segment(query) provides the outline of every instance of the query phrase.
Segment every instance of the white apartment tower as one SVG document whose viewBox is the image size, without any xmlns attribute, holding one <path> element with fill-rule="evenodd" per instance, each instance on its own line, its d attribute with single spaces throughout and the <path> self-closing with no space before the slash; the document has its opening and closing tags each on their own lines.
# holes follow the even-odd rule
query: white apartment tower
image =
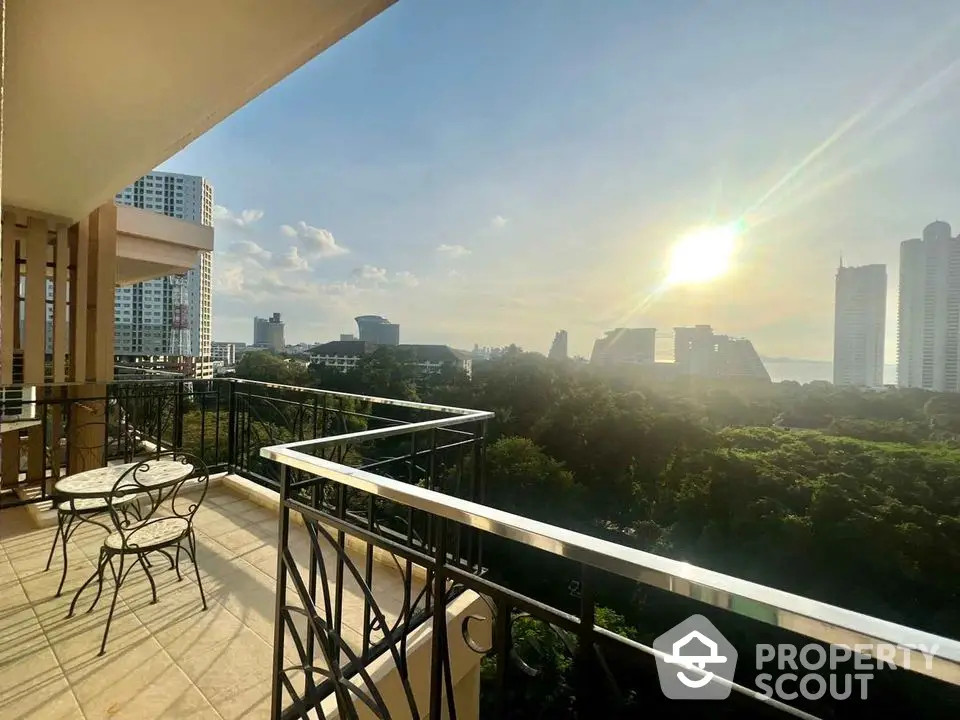
<svg viewBox="0 0 960 720">
<path fill-rule="evenodd" d="M 887 278 L 885 265 L 873 264 L 859 267 L 839 267 L 836 275 L 834 341 L 833 380 L 835 385 L 867 387 L 883 387 L 883 377 Z"/>
<path fill-rule="evenodd" d="M 213 375 L 211 337 L 211 286 L 212 252 L 200 252 L 198 263 L 184 276 L 168 276 L 116 289 L 116 307 L 115 352 L 122 363 L 123 358 L 162 357 L 180 355 L 192 358 L 191 375 L 200 378 L 209 378 Z M 209 182 L 198 176 L 153 171 L 115 195 L 116 203 L 151 210 L 176 218 L 208 226 L 213 225 L 213 189 Z M 181 302 L 186 299 L 186 313 L 181 312 Z"/>
<path fill-rule="evenodd" d="M 952 238 L 950 224 L 937 220 L 924 229 L 922 238 L 901 242 L 898 320 L 898 386 L 918 388 L 943 392 L 960 392 L 960 240 Z"/>
</svg>

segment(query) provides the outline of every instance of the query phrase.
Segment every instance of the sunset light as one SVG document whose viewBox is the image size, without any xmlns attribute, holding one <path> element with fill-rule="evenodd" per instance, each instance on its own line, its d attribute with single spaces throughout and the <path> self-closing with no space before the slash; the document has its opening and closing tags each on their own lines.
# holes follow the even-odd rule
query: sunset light
<svg viewBox="0 0 960 720">
<path fill-rule="evenodd" d="M 736 246 L 738 234 L 737 227 L 733 225 L 701 228 L 692 232 L 678 240 L 671 249 L 666 281 L 667 285 L 685 285 L 706 283 L 724 275 L 729 269 Z"/>
</svg>

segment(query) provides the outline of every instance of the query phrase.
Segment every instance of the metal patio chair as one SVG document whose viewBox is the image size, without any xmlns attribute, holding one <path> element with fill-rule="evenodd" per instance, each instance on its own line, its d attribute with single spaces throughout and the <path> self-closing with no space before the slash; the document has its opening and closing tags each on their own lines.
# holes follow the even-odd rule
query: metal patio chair
<svg viewBox="0 0 960 720">
<path fill-rule="evenodd" d="M 142 461 L 128 470 L 116 482 L 111 493 L 108 509 L 113 528 L 101 547 L 97 571 L 78 591 L 71 605 L 68 616 L 73 614 L 76 602 L 85 587 L 96 577 L 98 581 L 98 591 L 89 611 L 95 607 L 102 593 L 105 570 L 109 566 L 115 586 L 99 654 L 105 653 L 111 623 L 120 587 L 137 564 L 144 570 L 151 587 L 153 602 L 157 602 L 157 592 L 147 555 L 158 552 L 166 557 L 177 574 L 178 581 L 183 580 L 179 565 L 181 553 L 189 558 L 195 570 L 203 611 L 208 609 L 196 559 L 196 538 L 193 519 L 207 493 L 210 478 L 207 466 L 199 457 L 173 450 Z M 144 476 L 157 461 L 175 461 L 191 467 L 183 477 L 160 485 L 144 482 Z M 143 510 L 141 518 L 131 518 L 114 500 L 126 497 L 131 494 L 150 497 L 150 507 Z"/>
</svg>

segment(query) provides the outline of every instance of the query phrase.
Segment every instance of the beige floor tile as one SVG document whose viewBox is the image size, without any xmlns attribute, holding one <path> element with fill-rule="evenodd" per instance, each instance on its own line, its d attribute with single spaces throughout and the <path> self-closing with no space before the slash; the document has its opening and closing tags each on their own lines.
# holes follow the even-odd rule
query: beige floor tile
<svg viewBox="0 0 960 720">
<path fill-rule="evenodd" d="M 61 673 L 50 673 L 28 686 L 22 686 L 12 693 L 0 693 L 0 712 L 3 718 L 22 720 L 83 720 L 84 716 L 73 692 Z"/>
<path fill-rule="evenodd" d="M 275 530 L 278 523 L 278 517 L 277 513 L 255 505 L 251 504 L 236 516 L 242 521 L 251 524 L 270 523 Z"/>
<path fill-rule="evenodd" d="M 77 615 L 72 618 L 55 618 L 48 624 L 43 625 L 44 632 L 68 679 L 72 683 L 92 675 L 115 679 L 123 676 L 124 667 L 152 648 L 158 650 L 159 646 L 128 608 L 118 605 L 111 624 L 106 651 L 102 658 L 98 655 L 104 631 L 109 604 L 102 602 L 94 613 Z"/>
<path fill-rule="evenodd" d="M 32 664 L 35 654 L 41 654 L 48 650 L 49 645 L 35 614 L 31 607 L 23 607 L 15 611 L 0 612 L 0 689 L 5 683 L 4 677 L 9 667 L 21 664 Z"/>
<path fill-rule="evenodd" d="M 21 584 L 18 579 L 14 578 L 6 581 L 0 582 L 0 618 L 5 614 L 15 612 L 29 607 L 29 602 Z"/>
<path fill-rule="evenodd" d="M 111 653 L 98 661 L 110 663 L 85 674 L 67 672 L 67 677 L 72 686 L 83 711 L 88 718 L 135 719 L 160 717 L 167 713 L 183 694 L 196 691 L 189 679 L 155 641 L 150 640 L 125 651 L 119 661 L 113 662 Z"/>
<path fill-rule="evenodd" d="M 197 532 L 204 534 L 210 537 L 215 538 L 219 535 L 228 533 L 238 528 L 238 524 L 234 518 L 214 510 L 208 510 L 202 507 L 195 519 L 195 525 Z"/>
<path fill-rule="evenodd" d="M 75 589 L 92 573 L 106 531 L 83 526 L 69 543 L 70 567 L 62 598 L 54 597 L 62 566 L 58 552 L 50 572 L 42 572 L 54 529 L 37 530 L 19 520 L 0 522 L 0 684 L 5 673 L 26 686 L 37 684 L 37 693 L 0 700 L 0 719 L 51 711 L 50 717 L 82 717 L 81 708 L 88 718 L 264 718 L 269 714 L 276 585 L 276 514 L 223 490 L 212 490 L 197 515 L 198 561 L 209 608 L 203 612 L 191 562 L 181 557 L 182 582 L 164 557 L 154 556 L 151 573 L 157 585 L 158 603 L 153 603 L 149 585 L 141 568 L 134 569 L 121 589 L 105 658 L 97 656 L 113 588 L 109 573 L 98 607 L 88 615 L 85 611 L 96 594 L 95 586 L 87 589 L 73 618 L 65 617 Z M 395 621 L 402 601 L 402 574 L 379 562 L 374 565 L 373 590 L 390 625 Z M 357 581 L 348 571 L 344 587 L 343 638 L 353 650 L 360 651 L 364 600 Z M 291 526 L 290 548 L 306 584 L 309 538 L 301 525 Z M 336 551 L 321 539 L 321 551 L 330 582 L 336 575 Z M 283 644 L 288 664 L 297 664 L 299 656 L 288 630 Z M 299 638 L 306 639 L 306 618 L 293 615 Z M 363 576 L 365 555 L 352 552 L 349 557 Z M 292 582 L 288 584 L 288 603 L 300 605 Z M 315 662 L 322 664 L 319 647 Z M 322 608 L 321 590 L 316 599 Z"/>
<path fill-rule="evenodd" d="M 6 583 L 17 580 L 17 576 L 12 565 L 7 558 L 5 553 L 0 556 L 0 588 L 2 588 Z"/>
<path fill-rule="evenodd" d="M 163 712 L 157 716 L 162 720 L 218 720 L 222 717 L 202 694 L 198 689 L 191 685 L 172 700 Z M 261 715 L 263 719 L 269 715 Z"/>
<path fill-rule="evenodd" d="M 45 639 L 38 641 L 42 636 L 35 618 L 20 617 L 24 628 L 31 630 L 29 639 L 20 634 L 19 639 L 22 644 L 18 647 L 4 647 L 0 656 L 0 697 L 5 698 L 15 697 L 23 693 L 29 693 L 32 688 L 42 686 L 49 677 L 63 676 L 54 654 Z"/>
<path fill-rule="evenodd" d="M 216 541 L 229 550 L 234 552 L 236 556 L 262 546 L 276 546 L 276 532 L 256 525 L 247 525 L 216 536 Z"/>
<path fill-rule="evenodd" d="M 263 641 L 247 628 L 242 629 L 219 647 L 209 652 L 206 657 L 193 658 L 198 667 L 206 667 L 195 680 L 197 686 L 218 712 L 225 718 L 254 717 L 248 714 L 270 696 L 273 655 L 271 646 Z"/>
<path fill-rule="evenodd" d="M 219 649 L 231 642 L 233 638 L 241 634 L 245 627 L 243 621 L 218 603 L 212 603 L 206 612 L 185 603 L 181 603 L 165 614 L 157 614 L 143 621 L 168 653 L 181 665 L 190 677 L 195 678 L 207 668 L 202 664 L 208 659 L 211 652 Z"/>
</svg>

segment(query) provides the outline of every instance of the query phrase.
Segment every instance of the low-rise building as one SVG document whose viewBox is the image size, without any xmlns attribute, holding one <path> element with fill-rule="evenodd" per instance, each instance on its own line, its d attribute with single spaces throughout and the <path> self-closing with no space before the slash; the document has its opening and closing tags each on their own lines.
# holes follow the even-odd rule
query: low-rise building
<svg viewBox="0 0 960 720">
<path fill-rule="evenodd" d="M 472 370 L 472 358 L 470 354 L 444 345 L 405 344 L 396 346 L 401 355 L 411 357 L 414 364 L 424 373 L 437 372 L 445 366 L 453 367 L 470 374 Z M 359 340 L 340 340 L 322 344 L 310 349 L 309 354 L 311 364 L 324 365 L 345 372 L 356 367 L 362 358 L 378 349 L 376 344 Z"/>
<path fill-rule="evenodd" d="M 236 364 L 236 353 L 237 349 L 235 343 L 225 342 L 212 342 L 212 356 L 215 367 L 228 367 Z"/>
</svg>

